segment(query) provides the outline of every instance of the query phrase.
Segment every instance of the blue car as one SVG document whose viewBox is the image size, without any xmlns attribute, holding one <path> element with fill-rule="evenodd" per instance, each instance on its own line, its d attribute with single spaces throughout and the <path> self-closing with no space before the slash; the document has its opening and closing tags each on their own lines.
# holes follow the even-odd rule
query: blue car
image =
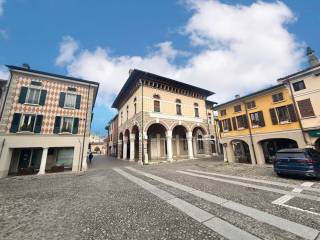
<svg viewBox="0 0 320 240">
<path fill-rule="evenodd" d="M 277 151 L 273 164 L 275 173 L 280 176 L 285 175 L 303 176 L 320 178 L 320 152 L 317 151 L 311 148 L 305 148 L 303 149 L 296 148 L 292 149 L 284 149 Z"/>
</svg>

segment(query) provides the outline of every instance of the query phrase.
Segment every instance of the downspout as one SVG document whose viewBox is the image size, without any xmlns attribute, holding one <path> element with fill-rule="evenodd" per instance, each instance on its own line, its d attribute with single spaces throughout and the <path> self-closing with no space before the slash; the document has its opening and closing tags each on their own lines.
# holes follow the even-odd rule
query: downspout
<svg viewBox="0 0 320 240">
<path fill-rule="evenodd" d="M 298 112 L 298 109 L 296 105 L 297 104 L 295 99 L 291 85 L 289 80 L 284 81 L 289 85 L 289 89 L 290 89 L 291 96 L 293 103 L 294 108 L 298 119 L 299 126 L 301 130 L 305 144 L 308 145 L 309 145 L 309 144 L 305 136 L 304 131 L 304 130 L 300 116 Z"/>
<path fill-rule="evenodd" d="M 257 164 L 257 160 L 255 147 L 253 141 L 252 131 L 250 123 L 251 121 L 249 123 L 250 117 L 248 114 L 248 111 L 247 106 L 245 101 L 243 101 L 243 102 L 245 109 L 246 115 L 248 122 L 247 121 L 249 133 L 251 145 L 253 150 L 255 164 Z"/>
<path fill-rule="evenodd" d="M 211 147 L 211 141 L 210 143 L 211 139 L 210 124 L 209 125 L 208 114 L 207 105 L 205 102 L 206 115 L 207 123 L 209 138 L 209 146 L 207 147 Z M 212 154 L 212 149 L 211 151 L 211 156 Z M 212 158 L 213 160 L 213 155 Z"/>
<path fill-rule="evenodd" d="M 82 152 L 80 162 L 80 171 L 82 171 L 82 167 L 83 159 L 84 151 L 85 139 L 87 128 L 87 122 L 88 114 L 89 100 L 89 96 L 91 88 L 91 86 L 89 83 L 89 88 L 87 96 L 87 105 L 86 110 L 85 125 L 83 136 Z"/>
<path fill-rule="evenodd" d="M 142 118 L 141 127 L 141 133 L 142 149 L 142 165 L 144 164 L 145 158 L 144 153 L 145 155 L 144 150 L 144 123 L 143 125 L 144 121 L 144 102 L 143 87 L 144 86 L 143 83 L 143 78 L 141 81 L 142 98 L 141 105 L 142 103 L 142 116 L 141 120 Z"/>
</svg>

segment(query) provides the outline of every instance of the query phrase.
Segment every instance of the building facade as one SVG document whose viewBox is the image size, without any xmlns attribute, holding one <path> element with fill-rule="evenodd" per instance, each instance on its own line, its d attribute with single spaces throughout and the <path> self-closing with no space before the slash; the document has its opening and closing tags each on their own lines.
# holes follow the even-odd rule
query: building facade
<svg viewBox="0 0 320 240">
<path fill-rule="evenodd" d="M 291 93 L 288 87 L 284 84 L 280 84 L 246 96 L 236 98 L 233 100 L 216 106 L 215 109 L 218 113 L 218 121 L 220 132 L 220 136 L 224 151 L 224 160 L 230 162 L 236 162 L 258 164 L 272 163 L 273 158 L 279 149 L 287 148 L 304 147 L 306 146 L 301 129 Z"/>
<path fill-rule="evenodd" d="M 288 84 L 290 86 L 290 90 L 293 96 L 298 114 L 301 121 L 301 125 L 307 145 L 312 146 L 320 151 L 320 64 L 318 59 L 313 50 L 309 48 L 307 50 L 307 54 L 310 66 L 306 69 L 302 71 L 295 73 L 283 78 L 282 78 L 277 81 Z"/>
<path fill-rule="evenodd" d="M 127 159 L 133 161 L 138 161 L 145 164 L 150 162 L 163 161 L 171 161 L 181 159 L 191 159 L 201 157 L 208 157 L 216 154 L 215 133 L 213 126 L 213 117 L 212 102 L 207 101 L 207 97 L 212 95 L 213 92 L 160 76 L 150 73 L 138 70 L 133 70 L 114 102 L 112 106 L 118 110 L 118 153 L 118 158 Z"/>
<path fill-rule="evenodd" d="M 89 139 L 91 119 L 91 115 L 99 85 L 99 83 L 33 70 L 27 66 L 23 67 L 9 66 L 10 74 L 10 78 L 4 98 L 4 103 L 1 110 L 0 131 L 0 177 L 4 177 L 8 175 L 25 174 L 53 172 L 69 170 L 76 171 L 85 170 L 87 166 L 86 161 Z"/>
<path fill-rule="evenodd" d="M 107 155 L 110 156 L 118 156 L 118 115 L 115 115 L 109 122 L 107 126 L 106 125 L 107 135 Z"/>
<path fill-rule="evenodd" d="M 106 148 L 105 139 L 102 137 L 96 134 L 90 134 L 89 141 L 89 146 L 90 152 L 95 153 L 93 154 L 105 155 L 106 153 Z"/>
</svg>

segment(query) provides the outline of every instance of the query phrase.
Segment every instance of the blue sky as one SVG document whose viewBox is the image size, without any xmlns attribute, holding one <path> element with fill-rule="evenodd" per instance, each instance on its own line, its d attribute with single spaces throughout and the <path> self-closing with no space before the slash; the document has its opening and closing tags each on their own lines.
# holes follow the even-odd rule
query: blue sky
<svg viewBox="0 0 320 240">
<path fill-rule="evenodd" d="M 320 56 L 320 29 L 319 0 L 298 1 L 284 1 L 284 5 L 280 5 L 274 1 L 265 1 L 258 9 L 252 5 L 255 1 L 244 0 L 240 1 L 230 0 L 222 0 L 207 6 L 200 1 L 166 0 L 157 1 L 143 0 L 136 1 L 100 0 L 91 1 L 87 0 L 6 0 L 2 6 L 3 10 L 0 20 L 0 65 L 29 63 L 35 69 L 76 76 L 99 81 L 103 83 L 101 95 L 95 109 L 92 131 L 104 135 L 104 126 L 115 113 L 108 106 L 126 79 L 129 68 L 141 68 L 207 88 L 218 93 L 215 100 L 222 101 L 229 99 L 240 90 L 240 95 L 277 82 L 275 78 L 307 66 L 301 52 L 309 44 Z M 234 31 L 240 29 L 238 34 L 243 36 L 254 33 L 262 35 L 258 28 L 260 23 L 262 28 L 267 26 L 279 30 L 276 36 L 269 28 L 263 34 L 264 43 L 258 43 L 268 49 L 277 49 L 277 62 L 266 51 L 255 54 L 256 50 L 250 48 L 256 44 L 245 45 L 246 40 L 233 35 L 227 30 Z M 226 67 L 222 68 L 216 65 L 220 62 L 229 61 L 233 57 L 233 62 L 247 62 L 241 69 L 247 69 L 235 74 L 241 74 L 244 88 L 231 88 L 234 75 L 229 74 L 230 69 Z M 56 62 L 63 44 L 68 47 L 73 46 L 75 50 L 62 61 Z M 255 13 L 264 14 L 263 18 L 250 32 L 245 30 L 252 28 L 250 16 L 254 19 Z M 206 68 L 201 72 L 201 64 L 196 61 L 212 64 L 212 78 L 207 77 L 211 74 Z M 224 72 L 228 73 L 226 77 L 231 83 L 227 85 L 220 85 L 219 80 Z M 265 69 L 271 73 L 257 81 L 264 72 L 259 73 L 259 69 Z M 252 63 L 258 60 L 262 64 L 250 70 Z M 243 24 L 232 30 L 238 18 Z M 101 64 L 105 69 L 100 73 L 95 66 Z M 278 35 L 281 44 L 277 45 L 273 41 Z M 282 46 L 292 46 L 280 54 Z M 270 69 L 264 67 L 269 61 Z M 259 37 L 251 41 L 260 41 Z M 249 52 L 245 59 L 241 57 Z M 247 28 L 240 27 L 249 24 Z M 249 13 L 243 15 L 244 10 Z M 221 31 L 215 31 L 221 27 Z"/>
</svg>

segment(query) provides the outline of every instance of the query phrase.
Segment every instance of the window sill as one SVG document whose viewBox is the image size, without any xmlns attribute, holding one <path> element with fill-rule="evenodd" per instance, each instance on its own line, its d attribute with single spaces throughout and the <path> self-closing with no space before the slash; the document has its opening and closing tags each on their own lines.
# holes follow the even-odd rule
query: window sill
<svg viewBox="0 0 320 240">
<path fill-rule="evenodd" d="M 76 108 L 74 107 L 65 107 L 65 106 L 62 108 L 72 110 L 76 110 Z"/>
<path fill-rule="evenodd" d="M 290 124 L 292 122 L 288 121 L 282 121 L 284 122 L 279 122 L 280 125 Z"/>
<path fill-rule="evenodd" d="M 36 133 L 29 131 L 19 131 L 15 133 L 18 133 L 16 134 L 27 135 L 32 135 Z"/>
<path fill-rule="evenodd" d="M 312 119 L 317 117 L 315 116 L 309 116 L 307 117 L 301 117 L 302 120 L 307 119 Z"/>
<path fill-rule="evenodd" d="M 252 128 L 255 128 L 253 129 L 257 128 L 261 128 L 262 126 L 257 125 L 253 125 Z"/>
<path fill-rule="evenodd" d="M 245 130 L 245 128 L 243 127 L 239 128 L 237 129 L 239 130 Z"/>
<path fill-rule="evenodd" d="M 36 106 L 42 106 L 38 103 L 39 104 L 30 103 L 23 103 L 23 105 Z"/>
<path fill-rule="evenodd" d="M 273 102 L 273 104 L 276 104 L 281 103 L 287 101 L 284 99 L 279 101 Z"/>
<path fill-rule="evenodd" d="M 70 132 L 63 132 L 59 133 L 59 135 L 72 135 L 72 133 Z"/>
</svg>

